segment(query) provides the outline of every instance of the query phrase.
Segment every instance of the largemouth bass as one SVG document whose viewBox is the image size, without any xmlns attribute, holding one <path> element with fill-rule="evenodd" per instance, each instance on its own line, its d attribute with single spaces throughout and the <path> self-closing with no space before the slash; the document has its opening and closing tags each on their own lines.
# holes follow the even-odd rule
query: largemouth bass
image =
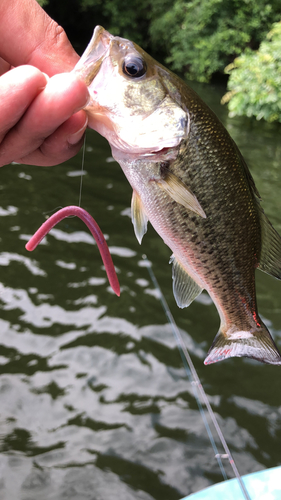
<svg viewBox="0 0 281 500">
<path fill-rule="evenodd" d="M 74 70 L 88 84 L 91 100 L 87 108 L 90 126 L 106 138 L 111 146 L 113 156 L 120 165 L 133 189 L 132 204 L 132 219 L 136 236 L 141 244 L 149 221 L 173 253 L 171 258 L 174 296 L 179 307 L 187 307 L 205 288 L 213 300 L 220 315 L 221 325 L 205 360 L 205 365 L 228 358 L 244 356 L 272 364 L 281 364 L 281 356 L 269 332 L 257 312 L 255 281 L 255 269 L 257 268 L 281 280 L 281 239 L 268 220 L 260 206 L 259 195 L 247 166 L 235 143 L 219 120 L 198 95 L 179 78 L 157 62 L 133 42 L 114 36 L 98 26 L 89 45 Z"/>
</svg>

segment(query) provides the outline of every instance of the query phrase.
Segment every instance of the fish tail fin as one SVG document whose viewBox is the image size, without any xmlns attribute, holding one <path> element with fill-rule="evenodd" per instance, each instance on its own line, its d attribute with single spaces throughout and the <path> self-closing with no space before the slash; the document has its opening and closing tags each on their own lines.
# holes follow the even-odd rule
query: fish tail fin
<svg viewBox="0 0 281 500">
<path fill-rule="evenodd" d="M 264 363 L 277 365 L 281 365 L 281 356 L 275 343 L 265 325 L 261 322 L 260 328 L 258 326 L 255 331 L 233 331 L 233 328 L 225 334 L 220 330 L 216 336 L 212 345 L 204 362 L 205 365 L 211 364 L 232 357 L 248 357 Z"/>
</svg>

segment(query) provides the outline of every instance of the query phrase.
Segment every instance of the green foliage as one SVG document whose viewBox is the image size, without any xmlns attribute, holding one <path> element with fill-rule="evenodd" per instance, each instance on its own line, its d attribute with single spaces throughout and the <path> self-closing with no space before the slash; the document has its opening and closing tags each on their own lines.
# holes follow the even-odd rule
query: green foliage
<svg viewBox="0 0 281 500">
<path fill-rule="evenodd" d="M 269 2 L 265 0 L 177 0 L 171 3 L 170 7 L 159 15 L 159 10 L 152 8 L 150 32 L 155 45 L 164 42 L 169 55 L 166 60 L 174 70 L 184 73 L 187 78 L 202 81 L 208 81 L 213 73 L 220 71 L 248 46 L 256 49 L 273 22 L 280 20 L 280 0 L 273 0 Z"/>
<path fill-rule="evenodd" d="M 113 34 L 126 38 L 132 39 L 137 43 L 143 43 L 145 35 L 148 29 L 148 22 L 147 13 L 149 9 L 150 0 L 130 0 L 130 3 L 126 0 L 105 0 L 103 3 L 103 15 L 107 17 L 108 21 L 107 29 Z M 86 1 L 90 0 L 83 0 Z"/>
<path fill-rule="evenodd" d="M 38 0 L 56 21 L 63 26 L 76 50 L 81 53 L 90 39 L 95 25 L 100 24 L 113 34 L 132 40 L 141 46 L 157 59 L 168 64 L 170 68 L 190 79 L 207 82 L 215 72 L 223 72 L 225 66 L 229 64 L 248 47 L 256 50 L 273 23 L 280 20 L 280 0 L 129 0 L 70 0 Z"/>
<path fill-rule="evenodd" d="M 222 102 L 229 102 L 230 116 L 240 115 L 255 116 L 258 120 L 262 118 L 270 122 L 277 121 L 281 122 L 281 22 L 274 24 L 272 29 L 268 34 L 265 41 L 262 42 L 258 51 L 247 50 L 244 54 L 234 60 L 234 63 L 225 70 L 231 70 L 228 85 L 229 92 L 224 97 Z"/>
<path fill-rule="evenodd" d="M 139 44 L 144 48 L 148 48 L 149 42 L 150 4 L 152 0 L 130 0 L 130 2 L 125 0 L 42 0 L 49 2 L 44 7 L 47 13 L 66 30 L 68 36 L 78 52 L 82 52 L 90 40 L 95 26 L 100 24 L 111 33 L 122 37 L 130 39 Z"/>
<path fill-rule="evenodd" d="M 45 7 L 48 3 L 48 0 L 37 0 L 37 1 L 41 7 Z"/>
</svg>

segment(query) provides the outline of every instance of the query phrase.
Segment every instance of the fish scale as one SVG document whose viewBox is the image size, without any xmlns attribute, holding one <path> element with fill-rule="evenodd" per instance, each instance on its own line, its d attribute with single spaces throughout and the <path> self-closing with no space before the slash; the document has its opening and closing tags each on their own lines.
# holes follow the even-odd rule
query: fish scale
<svg viewBox="0 0 281 500">
<path fill-rule="evenodd" d="M 230 212 L 228 219 L 223 218 L 223 224 L 217 225 L 212 217 L 202 219 L 187 212 L 185 208 L 173 201 L 157 184 L 150 180 L 153 169 L 156 173 L 160 169 L 158 164 L 129 163 L 121 162 L 121 166 L 132 187 L 136 189 L 142 182 L 142 193 L 141 197 L 145 206 L 148 219 L 191 276 L 198 275 L 204 288 L 208 291 L 215 302 L 224 303 L 223 298 L 227 294 L 230 298 L 221 314 L 230 316 L 235 315 L 236 324 L 243 329 L 250 327 L 245 314 L 245 304 L 238 298 L 239 290 L 244 293 L 246 289 L 250 298 L 254 297 L 254 305 L 247 300 L 249 309 L 255 307 L 255 293 L 254 266 L 246 266 L 249 271 L 237 277 L 236 266 L 239 270 L 239 261 L 248 260 L 250 240 L 241 233 L 238 243 L 239 249 L 235 257 L 235 246 L 229 248 L 228 239 L 233 240 L 230 232 L 226 232 L 227 226 L 232 221 L 237 225 Z M 199 169 L 194 169 L 194 174 L 183 176 L 196 194 L 204 207 L 208 205 L 208 197 L 204 196 L 201 201 L 197 188 L 199 182 L 202 190 L 202 177 L 197 173 Z M 210 248 L 216 251 L 215 259 L 210 258 L 208 253 Z M 209 213 L 217 211 L 215 205 Z M 252 319 L 251 328 L 256 324 Z M 232 323 L 231 316 L 227 322 Z M 228 265 L 231 259 L 232 267 Z M 243 309 L 240 315 L 238 309 Z M 212 234 L 211 238 L 205 235 Z M 208 215 L 208 207 L 205 211 Z M 205 205 L 202 200 L 206 200 Z"/>
<path fill-rule="evenodd" d="M 260 205 L 259 196 L 248 168 L 236 145 L 217 117 L 190 87 L 132 42 L 112 35 L 98 25 L 89 46 L 73 71 L 88 84 L 91 100 L 86 108 L 89 118 L 89 125 L 106 138 L 111 146 L 113 156 L 120 165 L 133 189 L 132 204 L 132 219 L 136 235 L 140 243 L 146 231 L 148 220 L 171 250 L 173 290 L 178 307 L 187 307 L 205 288 L 213 299 L 221 319 L 220 329 L 208 353 L 205 365 L 235 356 L 245 356 L 267 363 L 281 365 L 281 356 L 270 334 L 258 315 L 256 300 L 255 281 L 256 267 L 281 280 L 281 239 L 266 217 Z"/>
</svg>

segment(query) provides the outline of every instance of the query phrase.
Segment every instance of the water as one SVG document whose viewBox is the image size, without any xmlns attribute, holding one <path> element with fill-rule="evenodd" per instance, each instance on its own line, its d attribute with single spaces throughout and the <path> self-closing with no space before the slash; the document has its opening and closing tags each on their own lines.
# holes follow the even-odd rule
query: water
<svg viewBox="0 0 281 500">
<path fill-rule="evenodd" d="M 170 252 L 150 226 L 141 248 L 134 235 L 129 213 L 131 190 L 118 165 L 110 160 L 110 151 L 104 139 L 89 131 L 87 141 L 82 204 L 96 219 L 107 238 L 121 284 L 121 297 L 117 298 L 110 289 L 96 245 L 82 222 L 76 218 L 63 220 L 32 254 L 23 248 L 28 238 L 44 220 L 46 214 L 61 206 L 78 203 L 81 163 L 81 155 L 58 167 L 46 168 L 13 165 L 1 168 L 0 187 L 1 246 L 0 259 L 1 282 L 0 287 L 0 500 L 112 500 L 116 498 L 127 500 L 175 500 L 223 479 L 209 441 L 169 325 L 142 259 L 142 254 L 146 253 L 185 341 L 241 474 L 256 471 L 281 464 L 281 368 L 259 364 L 251 360 L 236 359 L 206 367 L 202 363 L 219 325 L 218 313 L 205 293 L 187 310 L 178 309 L 172 296 Z M 281 159 L 280 126 L 238 118 L 229 120 L 225 109 L 219 105 L 220 89 L 198 85 L 197 90 L 219 115 L 240 147 L 250 167 L 263 199 L 263 206 L 277 229 L 281 232 Z M 257 292 L 260 313 L 281 349 L 281 283 L 262 273 L 257 273 Z M 226 463 L 228 475 L 233 476 Z"/>
</svg>

